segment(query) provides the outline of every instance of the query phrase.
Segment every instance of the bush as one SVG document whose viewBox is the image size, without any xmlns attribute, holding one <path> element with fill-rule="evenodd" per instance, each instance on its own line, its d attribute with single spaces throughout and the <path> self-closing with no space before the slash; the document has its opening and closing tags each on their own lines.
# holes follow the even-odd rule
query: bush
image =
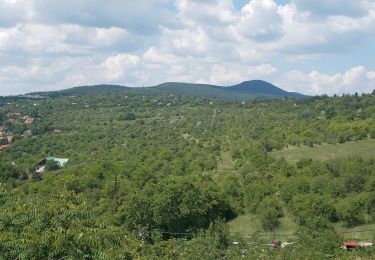
<svg viewBox="0 0 375 260">
<path fill-rule="evenodd" d="M 124 120 L 129 121 L 135 120 L 136 118 L 135 114 L 133 113 L 128 113 L 124 116 Z"/>
<path fill-rule="evenodd" d="M 120 209 L 118 216 L 120 223 L 124 223 L 129 230 L 134 230 L 140 227 L 148 227 L 152 229 L 160 229 L 164 231 L 175 232 L 179 232 L 196 231 L 202 228 L 207 228 L 211 222 L 220 219 L 226 219 L 230 218 L 233 212 L 228 203 L 216 190 L 216 188 L 208 183 L 203 187 L 197 182 L 186 177 L 172 177 L 162 180 L 156 184 L 149 184 L 143 189 L 137 191 L 127 197 L 123 205 Z"/>
<path fill-rule="evenodd" d="M 55 171 L 61 169 L 60 165 L 55 161 L 53 160 L 47 160 L 46 165 L 45 163 L 46 170 L 51 171 Z"/>
</svg>

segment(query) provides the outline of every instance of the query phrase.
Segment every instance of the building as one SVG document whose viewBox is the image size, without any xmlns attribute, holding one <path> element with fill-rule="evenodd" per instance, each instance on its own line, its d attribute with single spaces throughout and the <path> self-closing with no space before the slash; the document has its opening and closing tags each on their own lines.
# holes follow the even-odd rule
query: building
<svg viewBox="0 0 375 260">
<path fill-rule="evenodd" d="M 4 137 L 6 138 L 3 137 L 1 138 L 0 139 L 0 151 L 7 149 L 9 146 L 10 148 L 10 146 L 8 138 Z"/>
<path fill-rule="evenodd" d="M 30 117 L 26 118 L 26 120 L 24 122 L 24 124 L 28 124 L 29 125 L 33 123 L 35 119 Z"/>
<path fill-rule="evenodd" d="M 13 119 L 8 119 L 5 121 L 12 123 L 12 124 L 16 124 L 17 122 L 17 120 L 12 118 Z"/>
<path fill-rule="evenodd" d="M 39 174 L 45 173 L 44 172 L 46 168 L 45 166 L 47 161 L 55 161 L 59 167 L 63 167 L 68 163 L 69 159 L 64 158 L 46 157 L 46 158 L 39 162 L 35 167 L 35 172 Z"/>
<path fill-rule="evenodd" d="M 7 113 L 7 116 L 21 116 L 21 113 L 19 112 L 11 112 Z"/>
</svg>

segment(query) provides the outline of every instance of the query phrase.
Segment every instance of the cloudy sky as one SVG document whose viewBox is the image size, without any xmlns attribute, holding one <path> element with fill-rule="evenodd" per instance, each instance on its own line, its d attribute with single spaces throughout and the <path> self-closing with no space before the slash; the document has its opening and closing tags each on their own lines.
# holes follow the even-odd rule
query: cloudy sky
<svg viewBox="0 0 375 260">
<path fill-rule="evenodd" d="M 287 90 L 308 94 L 359 93 L 372 91 L 375 87 L 375 0 L 182 0 L 0 0 L 0 96 L 44 90 L 55 90 L 81 85 L 107 83 L 120 84 L 133 87 L 153 85 L 168 81 L 176 81 L 228 85 L 252 79 L 264 79 Z"/>
</svg>

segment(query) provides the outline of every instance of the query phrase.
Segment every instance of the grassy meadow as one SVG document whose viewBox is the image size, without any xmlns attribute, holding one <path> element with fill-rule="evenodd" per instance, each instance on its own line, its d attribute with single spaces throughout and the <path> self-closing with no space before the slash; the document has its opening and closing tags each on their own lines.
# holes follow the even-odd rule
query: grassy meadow
<svg viewBox="0 0 375 260">
<path fill-rule="evenodd" d="M 302 147 L 292 146 L 288 145 L 288 148 L 272 152 L 271 151 L 271 156 L 275 158 L 279 158 L 284 157 L 288 162 L 294 163 L 304 158 L 310 158 L 314 160 L 326 160 L 344 157 L 359 156 L 363 157 L 368 158 L 374 157 L 375 153 L 375 139 L 368 139 L 355 142 L 350 142 L 342 144 L 329 144 L 317 145 L 313 147 L 301 146 Z"/>
</svg>

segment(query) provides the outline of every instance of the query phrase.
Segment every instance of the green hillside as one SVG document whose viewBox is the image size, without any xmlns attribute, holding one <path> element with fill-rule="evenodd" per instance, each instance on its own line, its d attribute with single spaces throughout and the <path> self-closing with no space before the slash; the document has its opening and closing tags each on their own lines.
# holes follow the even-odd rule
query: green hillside
<svg viewBox="0 0 375 260">
<path fill-rule="evenodd" d="M 83 86 L 66 89 L 58 91 L 46 92 L 41 92 L 31 93 L 31 95 L 38 95 L 54 97 L 58 96 L 79 95 L 90 95 L 113 94 L 120 93 L 162 96 L 167 96 L 171 95 L 178 96 L 187 96 L 196 97 L 215 98 L 225 100 L 245 100 L 257 98 L 268 99 L 287 97 L 300 98 L 307 98 L 304 95 L 285 91 L 267 82 L 258 80 L 254 80 L 252 81 L 247 81 L 237 85 L 225 87 L 205 84 L 198 84 L 174 82 L 170 82 L 150 87 L 141 87 L 133 88 L 115 85 L 105 85 Z"/>
<path fill-rule="evenodd" d="M 375 168 L 374 151 L 375 129 L 375 96 L 371 94 L 336 97 L 323 96 L 306 99 L 254 99 L 246 101 L 231 101 L 192 96 L 146 95 L 120 90 L 116 93 L 87 95 L 80 94 L 37 98 L 0 97 L 0 259 L 327 259 L 370 259 L 375 253 L 375 246 L 348 251 L 339 247 L 345 241 L 361 241 L 375 238 Z M 270 246 L 273 238 L 290 244 L 283 248 Z"/>
</svg>

